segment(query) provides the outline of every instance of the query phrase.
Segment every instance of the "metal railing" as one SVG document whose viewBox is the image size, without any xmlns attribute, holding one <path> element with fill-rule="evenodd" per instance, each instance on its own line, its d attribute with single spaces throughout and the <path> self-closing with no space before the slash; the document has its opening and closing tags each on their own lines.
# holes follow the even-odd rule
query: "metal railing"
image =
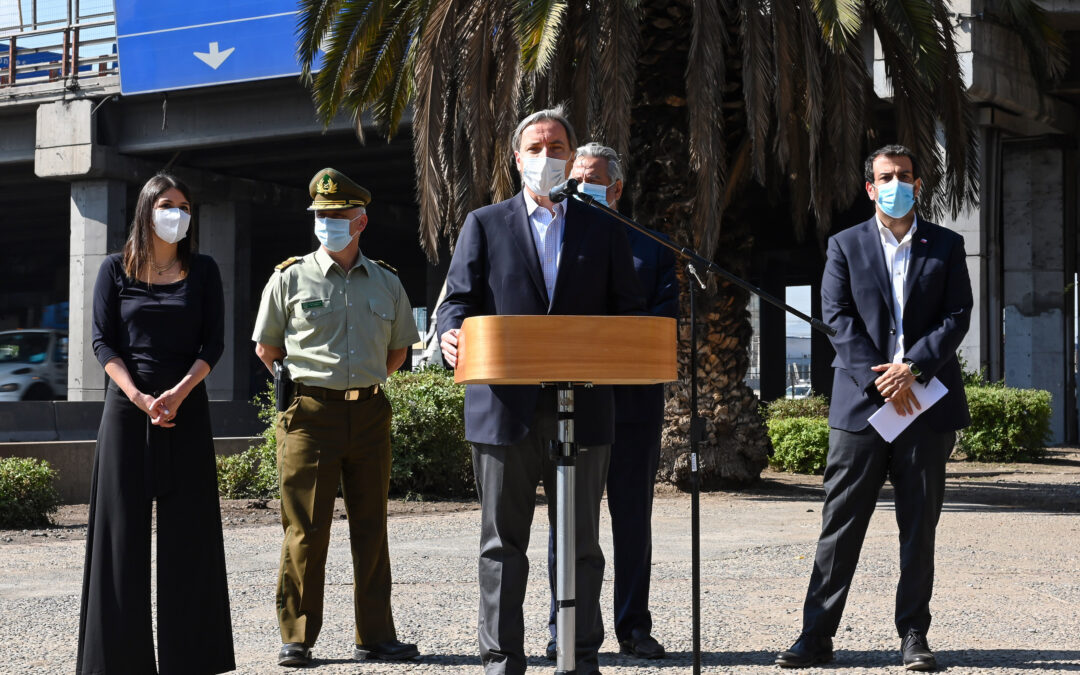
<svg viewBox="0 0 1080 675">
<path fill-rule="evenodd" d="M 21 7 L 15 21 L 10 21 L 10 17 L 0 17 L 0 88 L 4 88 L 53 82 L 68 88 L 76 88 L 80 78 L 98 77 L 117 74 L 116 36 L 115 19 L 111 1 L 91 0 L 31 0 L 28 4 L 30 17 L 22 17 Z"/>
</svg>

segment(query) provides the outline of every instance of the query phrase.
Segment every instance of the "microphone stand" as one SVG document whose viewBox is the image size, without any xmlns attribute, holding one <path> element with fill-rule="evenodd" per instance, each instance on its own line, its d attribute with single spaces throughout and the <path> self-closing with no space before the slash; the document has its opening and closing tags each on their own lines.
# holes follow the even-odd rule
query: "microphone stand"
<svg viewBox="0 0 1080 675">
<path fill-rule="evenodd" d="M 697 400 L 697 351 L 695 283 L 704 290 L 706 285 L 698 274 L 695 264 L 700 264 L 705 270 L 713 272 L 775 306 L 808 322 L 812 328 L 833 337 L 837 331 L 821 321 L 800 311 L 738 277 L 689 248 L 680 246 L 662 237 L 615 210 L 597 201 L 589 194 L 577 192 L 578 181 L 571 179 L 551 190 L 549 196 L 554 202 L 572 197 L 606 213 L 617 220 L 655 241 L 686 260 L 687 278 L 689 287 L 691 340 L 690 353 L 690 432 L 692 560 L 692 626 L 693 674 L 701 675 L 700 634 L 700 489 L 698 445 L 704 437 L 704 423 L 699 414 Z"/>
</svg>

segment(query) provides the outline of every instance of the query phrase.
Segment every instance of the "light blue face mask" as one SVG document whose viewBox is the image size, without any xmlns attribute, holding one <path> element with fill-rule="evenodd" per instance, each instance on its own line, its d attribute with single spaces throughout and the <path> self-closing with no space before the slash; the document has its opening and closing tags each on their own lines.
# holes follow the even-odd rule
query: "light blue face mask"
<svg viewBox="0 0 1080 675">
<path fill-rule="evenodd" d="M 320 243 L 332 252 L 338 252 L 347 247 L 354 237 L 348 233 L 352 220 L 341 218 L 316 217 L 314 232 Z"/>
<path fill-rule="evenodd" d="M 609 205 L 606 197 L 609 186 L 582 182 L 578 184 L 578 191 L 583 194 L 589 195 L 597 202 L 605 206 Z"/>
<path fill-rule="evenodd" d="M 902 182 L 896 177 L 886 184 L 876 186 L 877 194 L 877 204 L 885 214 L 893 218 L 902 218 L 910 213 L 915 204 L 914 189 L 914 184 Z"/>
</svg>

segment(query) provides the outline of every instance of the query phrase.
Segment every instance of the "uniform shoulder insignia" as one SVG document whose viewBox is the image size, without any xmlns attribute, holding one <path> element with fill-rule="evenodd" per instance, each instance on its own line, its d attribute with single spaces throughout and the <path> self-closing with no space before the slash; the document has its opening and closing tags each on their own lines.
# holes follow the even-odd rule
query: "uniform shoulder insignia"
<svg viewBox="0 0 1080 675">
<path fill-rule="evenodd" d="M 382 267 L 386 269 L 395 275 L 397 275 L 398 271 L 396 268 L 381 260 L 373 260 L 373 262 Z"/>
<path fill-rule="evenodd" d="M 274 267 L 279 271 L 283 271 L 289 267 L 299 262 L 300 262 L 300 258 L 294 257 L 290 257 L 284 261 Z"/>
</svg>

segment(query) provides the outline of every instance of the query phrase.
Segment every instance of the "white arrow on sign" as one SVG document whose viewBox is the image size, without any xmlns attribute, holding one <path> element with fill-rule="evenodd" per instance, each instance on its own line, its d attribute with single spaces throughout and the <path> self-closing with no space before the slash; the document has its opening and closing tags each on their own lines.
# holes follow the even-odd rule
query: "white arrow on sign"
<svg viewBox="0 0 1080 675">
<path fill-rule="evenodd" d="M 231 55 L 235 48 L 229 48 L 223 51 L 219 51 L 219 42 L 211 42 L 209 45 L 209 53 L 199 52 L 193 52 L 194 56 L 215 70 Z"/>
</svg>

